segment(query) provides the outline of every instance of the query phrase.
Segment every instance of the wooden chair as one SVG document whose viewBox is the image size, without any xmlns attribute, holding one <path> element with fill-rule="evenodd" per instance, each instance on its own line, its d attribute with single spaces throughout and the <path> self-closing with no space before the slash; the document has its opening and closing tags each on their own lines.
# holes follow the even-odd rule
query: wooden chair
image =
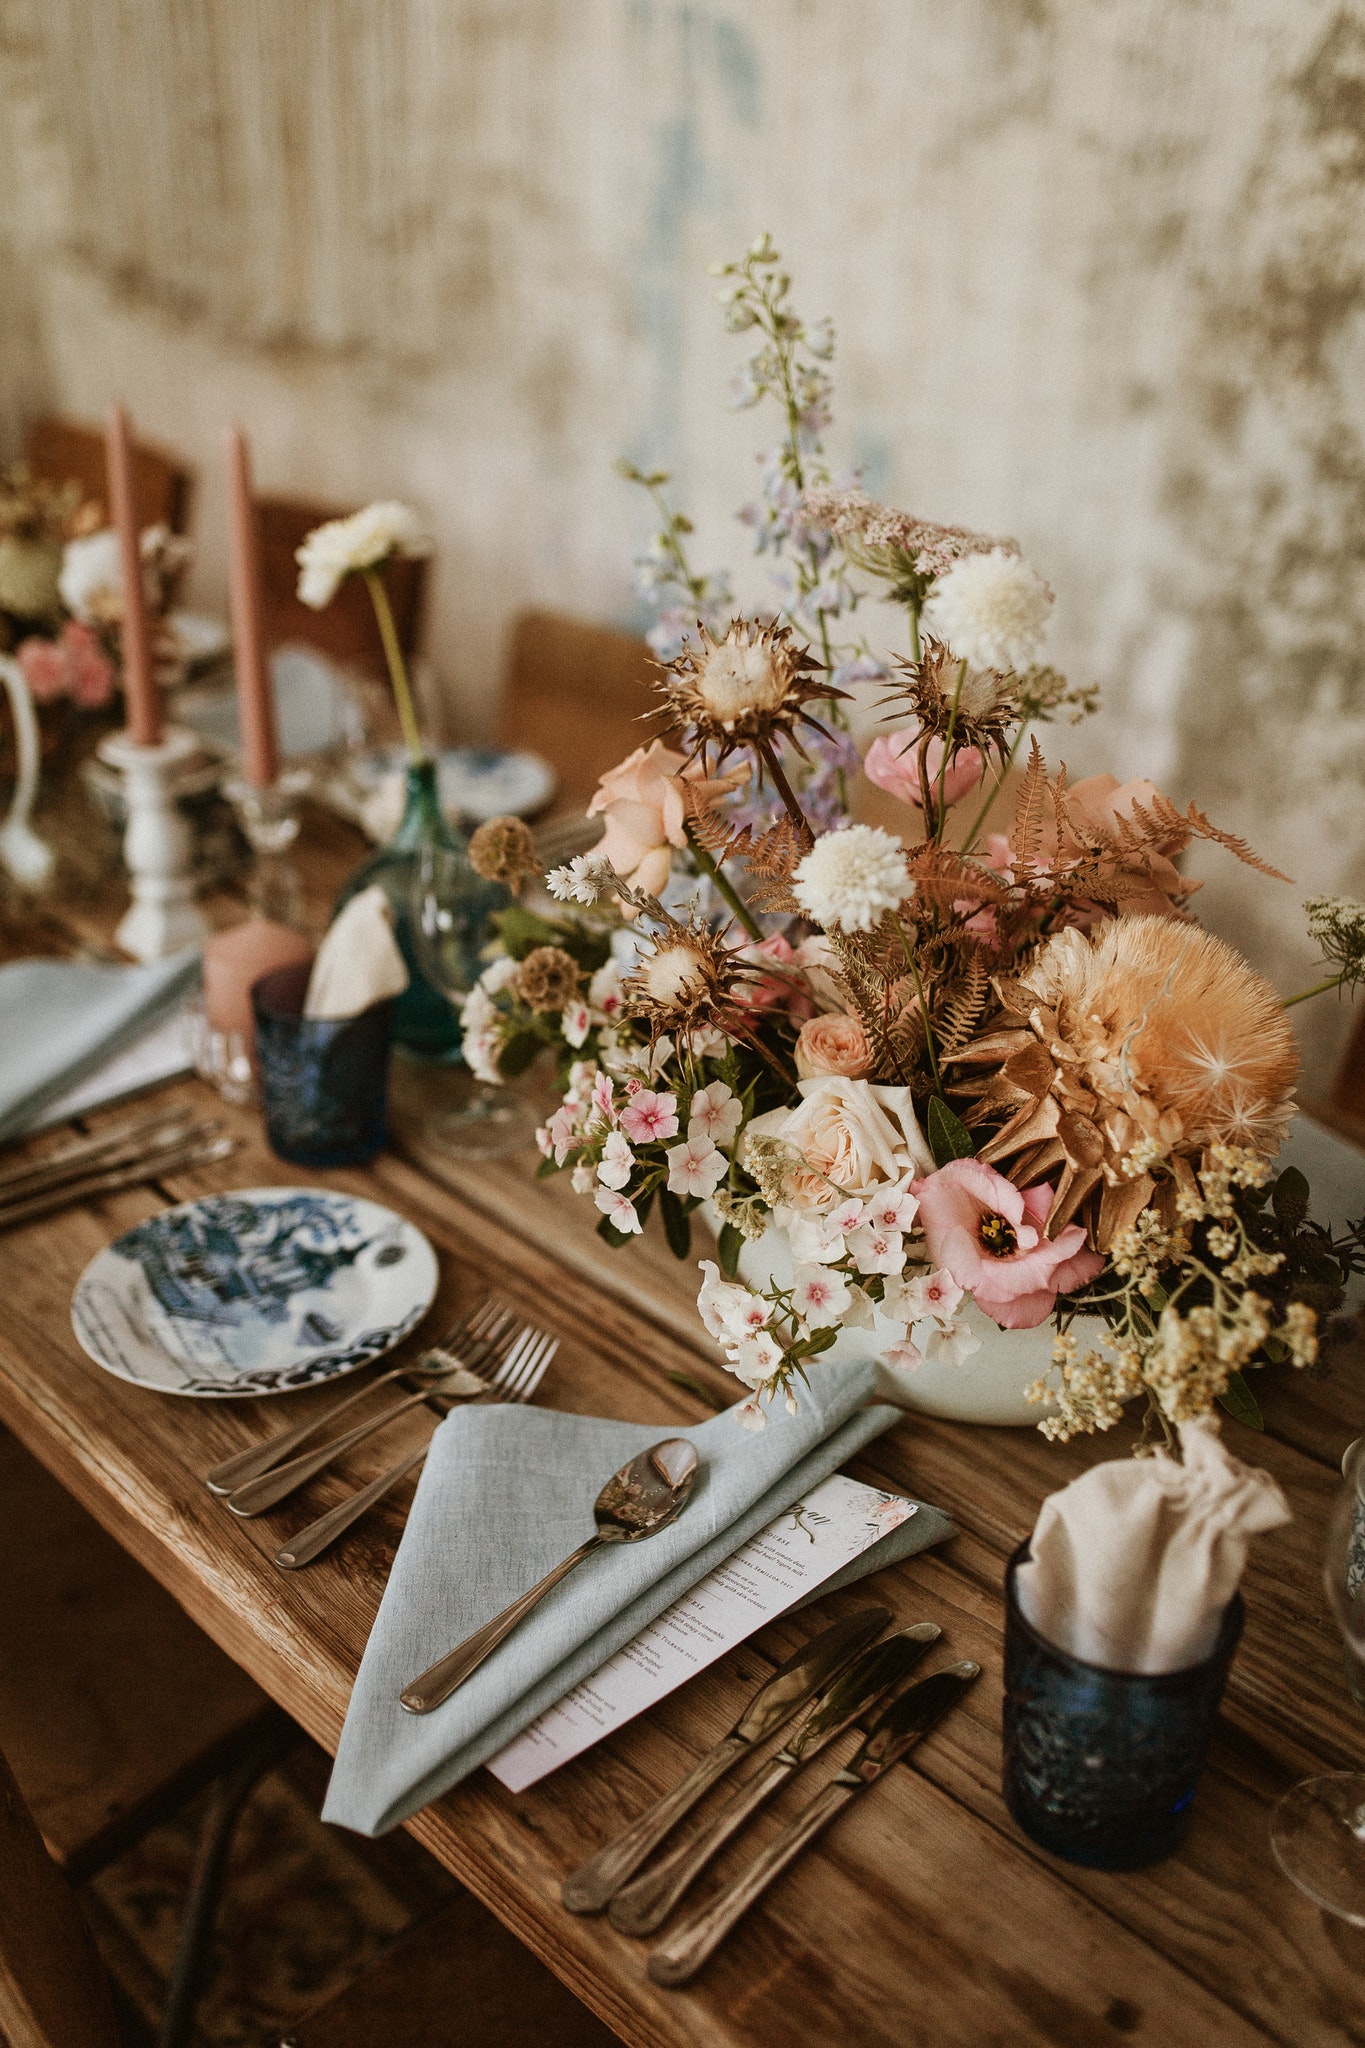
<svg viewBox="0 0 1365 2048">
<path fill-rule="evenodd" d="M 123 2048 L 108 1980 L 71 1888 L 50 1858 L 38 1828 L 4 1757 L 0 1752 L 0 2039 L 13 2048 Z"/>
<path fill-rule="evenodd" d="M 256 1781 L 297 1738 L 293 1723 L 199 1631 L 178 1606 L 7 1432 L 0 1431 L 0 1542 L 6 1562 L 0 1583 L 0 1747 L 64 1882 L 82 1883 L 207 1785 L 217 1784 L 200 1842 L 198 1871 L 182 1923 L 161 2037 L 167 2044 L 187 2041 L 232 1829 Z M 0 1966 L 6 1944 L 0 1895 Z M 52 1926 L 62 1925 L 62 1913 L 52 1906 Z"/>
<path fill-rule="evenodd" d="M 24 457 L 35 476 L 56 484 L 77 480 L 89 498 L 98 499 L 107 509 L 109 504 L 103 428 L 48 415 L 30 422 L 25 438 Z M 133 445 L 134 494 L 140 526 L 166 525 L 174 533 L 187 532 L 194 482 L 193 473 L 176 455 L 140 440 Z"/>
<path fill-rule="evenodd" d="M 326 609 L 318 612 L 302 604 L 297 597 L 298 566 L 295 553 L 309 531 L 326 521 L 345 516 L 348 509 L 260 494 L 255 501 L 260 547 L 263 629 L 268 650 L 291 641 L 314 647 L 339 663 L 384 672 L 383 648 L 368 591 L 359 578 L 349 578 Z M 410 659 L 419 643 L 427 585 L 428 559 L 395 559 L 384 568 L 384 579 L 402 652 Z"/>
<path fill-rule="evenodd" d="M 558 773 L 560 803 L 582 807 L 589 801 L 601 775 L 633 750 L 668 732 L 665 721 L 645 717 L 659 703 L 649 684 L 657 669 L 646 642 L 612 628 L 549 612 L 527 611 L 514 621 L 509 642 L 497 734 L 502 745 L 527 748 L 546 756 Z"/>
</svg>

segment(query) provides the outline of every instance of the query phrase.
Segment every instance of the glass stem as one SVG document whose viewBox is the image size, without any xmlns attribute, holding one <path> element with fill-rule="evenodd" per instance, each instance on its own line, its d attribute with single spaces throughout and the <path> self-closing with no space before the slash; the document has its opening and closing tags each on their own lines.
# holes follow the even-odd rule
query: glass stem
<svg viewBox="0 0 1365 2048">
<path fill-rule="evenodd" d="M 403 736 L 413 763 L 420 763 L 425 756 L 406 666 L 387 593 L 378 567 L 362 571 L 369 590 L 382 641 Z"/>
</svg>

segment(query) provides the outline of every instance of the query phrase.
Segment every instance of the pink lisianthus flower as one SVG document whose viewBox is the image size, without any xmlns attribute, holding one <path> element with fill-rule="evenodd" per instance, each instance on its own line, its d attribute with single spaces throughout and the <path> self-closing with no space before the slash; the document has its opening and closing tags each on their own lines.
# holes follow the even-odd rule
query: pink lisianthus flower
<svg viewBox="0 0 1365 2048">
<path fill-rule="evenodd" d="M 905 802 L 922 807 L 923 797 L 920 778 L 918 752 L 920 732 L 917 725 L 893 734 L 876 737 L 863 760 L 863 772 L 872 783 Z M 957 748 L 943 777 L 943 805 L 952 805 L 979 785 L 986 765 L 980 750 L 974 747 Z M 945 743 L 936 736 L 929 740 L 926 755 L 926 767 L 932 796 L 937 805 Z"/>
<path fill-rule="evenodd" d="M 668 881 L 673 849 L 686 845 L 683 781 L 692 781 L 708 796 L 722 795 L 751 778 L 751 768 L 739 768 L 717 778 L 707 779 L 700 762 L 688 763 L 684 755 L 668 749 L 662 740 L 655 740 L 646 748 L 640 747 L 603 777 L 588 807 L 588 816 L 605 815 L 607 831 L 593 852 L 611 863 L 623 880 L 648 893 L 657 894 Z"/>
<path fill-rule="evenodd" d="M 760 942 L 750 942 L 737 949 L 738 956 L 760 971 L 766 961 L 786 972 L 760 974 L 737 984 L 731 998 L 739 1007 L 761 1011 L 784 1009 L 797 1021 L 813 1016 L 816 1006 L 800 972 L 797 952 L 783 935 L 775 934 Z"/>
<path fill-rule="evenodd" d="M 1104 1267 L 1102 1256 L 1085 1248 L 1085 1232 L 1078 1224 L 1066 1225 L 1052 1241 L 1042 1234 L 1055 1192 L 1045 1183 L 1022 1192 L 991 1167 L 973 1159 L 958 1159 L 911 1186 L 919 1201 L 918 1222 L 934 1265 L 946 1268 L 958 1285 L 973 1295 L 979 1308 L 1003 1328 L 1035 1328 L 1049 1316 L 1056 1297 L 1094 1279 Z"/>
</svg>

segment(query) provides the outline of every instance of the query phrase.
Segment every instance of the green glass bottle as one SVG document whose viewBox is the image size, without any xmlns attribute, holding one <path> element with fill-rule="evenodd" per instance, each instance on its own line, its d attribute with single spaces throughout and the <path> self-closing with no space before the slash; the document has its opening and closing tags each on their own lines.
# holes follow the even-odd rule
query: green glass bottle
<svg viewBox="0 0 1365 2048">
<path fill-rule="evenodd" d="M 408 764 L 405 811 L 393 840 L 370 857 L 348 878 L 336 902 L 333 915 L 360 891 L 376 883 L 383 888 L 393 908 L 394 933 L 412 980 L 397 1002 L 394 1021 L 394 1045 L 416 1058 L 453 1063 L 460 1061 L 460 1024 L 453 1005 L 421 972 L 413 942 L 413 894 L 424 846 L 440 847 L 461 855 L 467 854 L 467 839 L 448 821 L 440 805 L 435 761 L 428 757 Z M 479 876 L 468 866 L 467 916 L 461 922 L 467 935 L 468 983 L 471 987 L 480 967 L 478 956 L 490 916 L 513 900 L 507 888 Z"/>
</svg>

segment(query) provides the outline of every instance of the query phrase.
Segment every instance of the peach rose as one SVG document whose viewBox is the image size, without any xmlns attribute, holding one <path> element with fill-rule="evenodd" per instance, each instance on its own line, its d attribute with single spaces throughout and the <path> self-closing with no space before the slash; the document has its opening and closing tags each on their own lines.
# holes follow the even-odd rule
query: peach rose
<svg viewBox="0 0 1365 2048">
<path fill-rule="evenodd" d="M 871 1051 L 863 1025 L 858 1018 L 840 1014 L 813 1016 L 803 1024 L 794 1050 L 798 1077 L 803 1080 L 836 1075 L 854 1079 L 865 1078 L 871 1065 Z"/>
<path fill-rule="evenodd" d="M 701 792 L 718 796 L 736 788 L 751 776 L 748 766 L 708 780 L 700 766 L 656 740 L 647 748 L 639 748 L 602 777 L 586 814 L 606 816 L 606 832 L 594 851 L 610 862 L 622 878 L 640 889 L 656 895 L 666 884 L 670 870 L 672 849 L 686 845 L 683 781 L 695 782 Z"/>
<path fill-rule="evenodd" d="M 923 795 L 920 781 L 918 757 L 919 727 L 913 727 L 888 735 L 874 739 L 863 761 L 863 771 L 871 782 L 905 802 L 922 807 Z M 976 787 L 985 771 L 983 757 L 976 747 L 957 748 L 943 779 L 943 804 L 949 807 Z M 937 806 L 939 776 L 945 750 L 941 738 L 931 738 L 926 753 L 926 767 L 932 795 Z"/>
<path fill-rule="evenodd" d="M 745 1136 L 774 1137 L 801 1154 L 804 1161 L 785 1178 L 784 1207 L 808 1215 L 827 1212 L 849 1197 L 870 1200 L 884 1184 L 901 1179 L 911 1172 L 933 1173 L 933 1157 L 919 1128 L 909 1087 L 880 1085 L 836 1075 L 800 1081 L 796 1105 L 767 1112 L 751 1120 Z"/>
<path fill-rule="evenodd" d="M 1161 794 L 1154 783 L 1144 778 L 1134 778 L 1121 785 L 1112 774 L 1102 773 L 1081 780 L 1068 791 L 1071 805 L 1102 830 L 1113 834 L 1120 822 L 1133 823 L 1134 804 L 1149 808 L 1153 799 Z M 1150 856 L 1151 886 L 1123 899 L 1122 908 L 1125 913 L 1147 912 L 1169 916 L 1177 912 L 1184 901 L 1203 885 L 1184 879 L 1164 853 L 1156 852 Z"/>
</svg>

